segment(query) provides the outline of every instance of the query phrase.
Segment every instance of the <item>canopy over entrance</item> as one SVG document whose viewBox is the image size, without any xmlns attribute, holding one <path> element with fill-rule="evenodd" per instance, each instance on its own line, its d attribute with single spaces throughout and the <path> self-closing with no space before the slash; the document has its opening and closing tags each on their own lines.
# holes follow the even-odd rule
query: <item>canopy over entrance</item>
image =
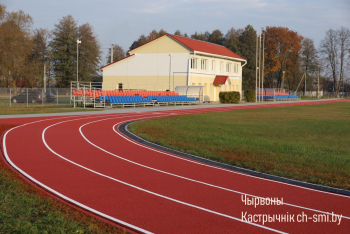
<svg viewBox="0 0 350 234">
<path fill-rule="evenodd" d="M 214 80 L 213 85 L 221 85 L 230 84 L 230 78 L 229 80 L 228 76 L 221 76 L 217 75 Z"/>
</svg>

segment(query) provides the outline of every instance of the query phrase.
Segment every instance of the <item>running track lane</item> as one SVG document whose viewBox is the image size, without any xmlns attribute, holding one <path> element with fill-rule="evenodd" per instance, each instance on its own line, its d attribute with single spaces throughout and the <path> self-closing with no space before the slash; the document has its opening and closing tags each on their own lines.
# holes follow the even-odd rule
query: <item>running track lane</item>
<svg viewBox="0 0 350 234">
<path fill-rule="evenodd" d="M 4 137 L 2 146 L 8 161 L 18 170 L 36 183 L 60 197 L 94 213 L 142 232 L 171 233 L 214 233 L 261 233 L 268 232 L 347 233 L 350 229 L 350 197 L 332 194 L 249 176 L 196 162 L 142 146 L 122 136 L 117 129 L 118 125 L 126 121 L 166 115 L 196 113 L 214 111 L 225 111 L 231 108 L 196 109 L 176 111 L 162 111 L 125 114 L 78 116 L 35 119 L 8 132 Z M 264 223 L 258 222 L 254 224 L 242 222 L 242 212 L 249 214 L 293 214 L 296 221 Z M 243 194 L 250 196 L 283 198 L 284 206 L 245 206 L 241 200 Z M 302 222 L 297 222 L 297 214 L 304 214 L 311 218 L 314 214 L 320 217 L 333 212 L 342 216 L 340 223 L 313 222 L 309 219 Z M 237 109 L 255 108 L 269 105 L 239 106 Z M 9 123 L 19 123 L 21 120 L 5 121 Z M 20 141 L 22 147 L 17 147 Z"/>
</svg>

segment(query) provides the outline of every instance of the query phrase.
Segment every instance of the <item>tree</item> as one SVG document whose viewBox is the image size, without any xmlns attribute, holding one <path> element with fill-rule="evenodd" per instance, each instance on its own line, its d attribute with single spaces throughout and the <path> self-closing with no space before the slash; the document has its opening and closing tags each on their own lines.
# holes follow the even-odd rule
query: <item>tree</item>
<svg viewBox="0 0 350 234">
<path fill-rule="evenodd" d="M 150 41 L 155 39 L 159 37 L 159 34 L 158 33 L 155 29 L 151 31 L 147 39 L 147 41 Z"/>
<path fill-rule="evenodd" d="M 147 36 L 146 38 L 144 34 L 143 34 L 137 39 L 139 40 L 134 41 L 130 47 L 129 46 L 129 51 L 134 49 L 148 42 Z"/>
<path fill-rule="evenodd" d="M 91 81 L 93 77 L 97 76 L 99 64 L 101 57 L 100 45 L 91 25 L 86 23 L 77 27 L 77 23 L 71 15 L 67 15 L 61 19 L 58 24 L 55 24 L 55 28 L 53 31 L 53 37 L 50 43 L 50 56 L 52 61 L 54 74 L 56 79 L 56 83 L 58 87 L 69 87 L 71 82 L 77 80 L 77 41 L 78 39 L 82 42 L 79 45 L 79 74 L 78 81 Z"/>
<path fill-rule="evenodd" d="M 224 44 L 226 48 L 227 48 L 235 53 L 239 54 L 240 52 L 240 41 L 239 39 L 240 35 L 245 31 L 242 29 L 236 29 L 232 27 L 233 28 L 229 29 L 225 36 L 224 41 L 225 42 Z"/>
<path fill-rule="evenodd" d="M 344 73 L 344 67 L 346 63 L 346 56 L 350 49 L 350 33 L 348 28 L 342 27 L 338 30 L 331 29 L 326 32 L 325 38 L 321 41 L 320 52 L 323 56 L 323 58 L 326 63 L 326 70 L 328 70 L 330 74 L 329 76 L 333 81 L 333 89 L 336 93 L 337 97 L 339 97 L 340 86 L 343 81 Z"/>
<path fill-rule="evenodd" d="M 301 49 L 301 43 L 302 37 L 298 33 L 287 28 L 279 27 L 266 27 L 266 30 L 264 30 L 265 36 L 265 49 L 264 53 L 265 57 L 265 70 L 266 74 L 264 84 L 265 87 L 274 87 L 274 79 L 278 80 L 277 81 L 277 87 L 281 87 L 283 72 L 284 70 L 287 77 L 290 77 L 291 71 L 295 67 L 299 57 L 299 53 Z"/>
<path fill-rule="evenodd" d="M 190 38 L 204 41 L 207 41 L 209 34 L 210 33 L 206 31 L 205 33 L 198 33 L 196 32 L 190 36 L 192 37 Z"/>
<path fill-rule="evenodd" d="M 160 37 L 168 33 L 164 30 L 162 28 L 158 33 L 159 38 Z"/>
<path fill-rule="evenodd" d="M 33 46 L 30 33 L 30 29 L 33 23 L 32 18 L 21 10 L 17 12 L 6 12 L 6 5 L 0 5 L 0 81 L 2 86 L 9 87 L 15 87 L 20 81 L 24 84 L 23 80 L 29 80 L 32 75 L 31 67 L 28 58 L 31 52 Z"/>
<path fill-rule="evenodd" d="M 99 67 L 101 56 L 100 46 L 96 35 L 94 34 L 92 26 L 88 22 L 78 27 L 78 37 L 81 42 L 79 46 L 79 81 L 91 81 L 93 77 L 98 76 Z"/>
<path fill-rule="evenodd" d="M 125 57 L 125 52 L 123 48 L 116 44 L 113 47 L 113 62 L 121 59 Z M 110 48 L 108 53 L 107 60 L 107 64 L 110 63 L 111 55 L 111 50 Z"/>
<path fill-rule="evenodd" d="M 309 87 L 312 85 L 313 77 L 310 76 L 310 74 L 315 74 L 317 71 L 318 63 L 317 50 L 315 49 L 314 42 L 312 39 L 307 38 L 303 38 L 302 43 L 301 41 L 302 46 L 300 55 L 301 55 L 300 67 L 304 72 L 305 70 L 307 85 Z"/>
<path fill-rule="evenodd" d="M 33 81 L 43 87 L 44 69 L 44 65 L 46 62 L 46 67 L 49 68 L 48 44 L 49 36 L 50 38 L 50 33 L 48 30 L 40 28 L 41 29 L 35 29 L 32 36 L 33 46 L 32 52 L 30 56 L 31 57 L 30 59 L 32 63 L 32 66 L 34 70 L 34 76 Z M 49 70 L 48 68 L 47 71 Z"/>
<path fill-rule="evenodd" d="M 247 60 L 247 65 L 243 68 L 242 73 L 242 82 L 243 90 L 251 89 L 255 89 L 256 63 L 256 53 L 255 55 L 256 47 L 256 43 L 257 33 L 255 29 L 251 25 L 247 25 L 244 30 L 240 29 L 236 30 L 233 28 L 230 29 L 226 35 L 226 47 L 230 49 L 234 52 L 238 54 Z"/>
<path fill-rule="evenodd" d="M 182 35 L 180 30 L 176 30 L 174 34 L 175 35 L 180 36 L 184 36 Z"/>
<path fill-rule="evenodd" d="M 71 15 L 63 17 L 55 27 L 53 31 L 53 37 L 50 43 L 50 55 L 53 65 L 53 69 L 56 79 L 56 83 L 58 87 L 69 87 L 71 82 L 72 81 L 76 81 L 77 53 L 76 55 L 77 48 L 78 30 L 77 23 Z"/>
<path fill-rule="evenodd" d="M 217 29 L 212 32 L 212 33 L 208 35 L 207 40 L 209 42 L 214 43 L 220 45 L 224 45 L 225 39 L 223 36 L 223 33 L 218 29 Z"/>
<path fill-rule="evenodd" d="M 148 42 L 164 35 L 167 33 L 166 31 L 162 29 L 158 32 L 155 29 L 151 31 L 148 37 L 147 37 L 143 34 L 140 36 L 138 40 L 133 42 L 131 46 L 130 46 L 128 51 L 127 54 L 129 54 L 129 51 L 134 49 Z"/>
</svg>

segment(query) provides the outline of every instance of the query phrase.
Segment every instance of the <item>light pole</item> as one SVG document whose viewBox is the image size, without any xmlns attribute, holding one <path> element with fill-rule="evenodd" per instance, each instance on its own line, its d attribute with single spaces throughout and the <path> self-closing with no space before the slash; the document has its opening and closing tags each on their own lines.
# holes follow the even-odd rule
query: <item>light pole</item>
<svg viewBox="0 0 350 234">
<path fill-rule="evenodd" d="M 284 84 L 284 79 L 285 71 L 283 71 L 283 76 L 281 86 L 281 92 L 283 92 Z"/>
<path fill-rule="evenodd" d="M 170 83 L 171 77 L 171 59 L 173 55 L 171 54 L 169 54 L 170 58 L 169 71 L 169 90 L 170 92 L 170 87 L 171 81 Z"/>
<path fill-rule="evenodd" d="M 78 38 L 76 42 L 77 42 L 77 89 L 79 90 L 78 75 L 78 46 L 81 42 Z"/>
</svg>

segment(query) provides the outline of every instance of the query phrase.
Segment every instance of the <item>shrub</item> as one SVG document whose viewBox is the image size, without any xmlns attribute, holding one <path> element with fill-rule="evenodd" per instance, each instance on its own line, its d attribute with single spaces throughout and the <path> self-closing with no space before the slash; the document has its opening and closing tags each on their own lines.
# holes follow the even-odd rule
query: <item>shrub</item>
<svg viewBox="0 0 350 234">
<path fill-rule="evenodd" d="M 231 91 L 229 92 L 220 92 L 219 95 L 220 103 L 233 103 L 237 104 L 240 100 L 240 94 L 239 92 Z"/>
<path fill-rule="evenodd" d="M 245 90 L 244 93 L 245 101 L 248 102 L 255 102 L 256 100 L 256 95 L 254 90 Z"/>
</svg>

